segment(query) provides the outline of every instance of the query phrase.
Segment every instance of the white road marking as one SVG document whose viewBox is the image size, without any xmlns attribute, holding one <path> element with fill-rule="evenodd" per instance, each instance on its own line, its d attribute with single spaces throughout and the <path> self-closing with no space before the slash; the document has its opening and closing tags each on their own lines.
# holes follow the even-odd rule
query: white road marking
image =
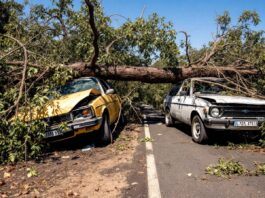
<svg viewBox="0 0 265 198">
<path fill-rule="evenodd" d="M 146 153 L 147 173 L 148 191 L 148 197 L 151 198 L 161 198 L 161 194 L 159 184 L 157 172 L 155 162 L 155 158 L 154 158 L 152 142 L 146 142 Z M 151 138 L 148 124 L 145 123 L 144 125 L 145 137 L 152 139 Z M 144 120 L 146 120 L 146 115 L 144 115 Z"/>
</svg>

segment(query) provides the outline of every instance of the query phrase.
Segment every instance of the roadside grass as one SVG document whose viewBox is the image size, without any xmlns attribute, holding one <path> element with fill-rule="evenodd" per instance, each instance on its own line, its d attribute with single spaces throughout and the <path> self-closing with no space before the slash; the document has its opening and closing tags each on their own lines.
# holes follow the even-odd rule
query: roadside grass
<svg viewBox="0 0 265 198">
<path fill-rule="evenodd" d="M 128 146 L 129 145 L 121 144 L 117 144 L 116 146 L 116 150 L 119 151 L 123 151 L 127 150 Z"/>
<path fill-rule="evenodd" d="M 117 138 L 116 141 L 120 142 L 124 141 L 122 142 L 131 142 L 129 141 L 134 140 L 134 137 L 130 136 L 121 136 Z"/>
<path fill-rule="evenodd" d="M 135 139 L 135 137 L 127 135 L 122 135 L 124 136 L 119 136 L 116 140 L 117 144 L 115 145 L 115 149 L 118 151 L 124 151 L 130 148 L 130 142 Z"/>
<path fill-rule="evenodd" d="M 229 159 L 219 158 L 217 164 L 213 165 L 212 164 L 207 167 L 206 168 L 205 170 L 206 174 L 214 175 L 220 177 L 227 178 L 231 178 L 231 176 L 235 175 L 240 176 L 238 175 L 250 176 L 254 176 L 265 175 L 265 163 L 261 163 L 255 162 L 254 163 L 256 167 L 255 170 L 249 170 L 245 168 L 243 164 L 238 161 L 232 160 L 234 159 Z"/>
</svg>

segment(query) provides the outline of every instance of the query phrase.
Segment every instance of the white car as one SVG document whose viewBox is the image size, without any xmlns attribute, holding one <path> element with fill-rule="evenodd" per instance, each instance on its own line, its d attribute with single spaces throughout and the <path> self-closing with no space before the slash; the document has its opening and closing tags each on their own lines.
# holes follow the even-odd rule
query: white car
<svg viewBox="0 0 265 198">
<path fill-rule="evenodd" d="M 203 78 L 193 78 L 187 79 L 180 85 L 175 85 L 164 100 L 165 122 L 167 126 L 173 125 L 175 121 L 178 121 L 187 124 L 191 126 L 192 139 L 198 143 L 206 143 L 208 139 L 208 134 L 209 130 L 221 130 L 254 131 L 254 130 L 259 131 L 261 125 L 265 120 L 265 100 L 233 95 L 230 90 L 225 87 L 228 86 L 228 82 L 221 78 L 207 77 Z"/>
</svg>

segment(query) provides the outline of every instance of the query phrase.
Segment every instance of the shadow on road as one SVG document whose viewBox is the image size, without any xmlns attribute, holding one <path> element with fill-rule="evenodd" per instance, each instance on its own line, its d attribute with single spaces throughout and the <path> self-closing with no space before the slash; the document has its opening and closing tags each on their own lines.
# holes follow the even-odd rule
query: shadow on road
<svg viewBox="0 0 265 198">
<path fill-rule="evenodd" d="M 255 132 L 233 131 L 209 131 L 208 135 L 210 139 L 208 145 L 213 145 L 226 146 L 232 143 L 233 144 L 251 144 L 258 145 L 261 133 L 259 132 Z M 164 124 L 164 115 L 161 111 L 157 110 L 156 110 L 151 106 L 147 105 L 143 105 L 141 108 L 142 113 L 146 116 L 145 123 L 148 124 Z M 177 129 L 176 133 L 177 132 L 180 132 L 186 135 L 191 137 L 191 130 L 190 126 L 180 123 L 176 123 L 173 127 Z"/>
<path fill-rule="evenodd" d="M 208 132 L 209 140 L 208 145 L 213 145 L 226 146 L 232 144 L 251 144 L 258 145 L 261 133 L 259 132 L 239 131 L 210 131 Z M 178 131 L 179 131 L 191 137 L 191 130 L 190 126 L 183 124 L 179 123 L 174 126 Z"/>
</svg>

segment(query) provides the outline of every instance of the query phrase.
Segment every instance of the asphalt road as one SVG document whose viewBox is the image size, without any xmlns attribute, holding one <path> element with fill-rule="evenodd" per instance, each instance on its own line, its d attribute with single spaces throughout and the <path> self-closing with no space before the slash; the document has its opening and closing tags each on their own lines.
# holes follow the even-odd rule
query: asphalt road
<svg viewBox="0 0 265 198">
<path fill-rule="evenodd" d="M 166 198 L 197 197 L 209 198 L 216 197 L 233 197 L 248 198 L 265 197 L 265 176 L 234 176 L 230 179 L 221 178 L 214 176 L 205 174 L 205 168 L 211 164 L 216 164 L 221 157 L 229 159 L 233 159 L 241 162 L 246 168 L 253 169 L 255 168 L 254 161 L 265 162 L 265 155 L 260 153 L 234 150 L 229 150 L 225 147 L 217 147 L 213 145 L 199 145 L 193 142 L 189 133 L 189 127 L 180 125 L 176 127 L 169 128 L 162 124 L 161 121 L 162 116 L 150 109 L 145 110 L 144 112 L 147 116 L 147 121 L 152 139 L 154 139 L 153 144 L 153 151 L 155 159 L 161 195 L 161 196 Z"/>
</svg>

